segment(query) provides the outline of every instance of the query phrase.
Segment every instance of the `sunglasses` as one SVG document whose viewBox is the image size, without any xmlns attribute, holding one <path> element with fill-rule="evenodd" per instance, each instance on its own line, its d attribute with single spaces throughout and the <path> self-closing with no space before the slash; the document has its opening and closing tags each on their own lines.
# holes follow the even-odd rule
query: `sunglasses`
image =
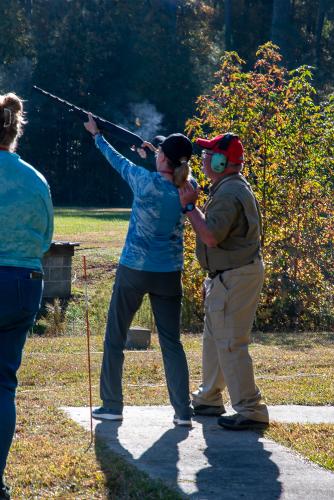
<svg viewBox="0 0 334 500">
<path fill-rule="evenodd" d="M 211 153 L 205 150 L 202 150 L 201 156 L 203 160 L 204 159 L 207 157 L 210 157 L 214 155 L 214 153 Z"/>
</svg>

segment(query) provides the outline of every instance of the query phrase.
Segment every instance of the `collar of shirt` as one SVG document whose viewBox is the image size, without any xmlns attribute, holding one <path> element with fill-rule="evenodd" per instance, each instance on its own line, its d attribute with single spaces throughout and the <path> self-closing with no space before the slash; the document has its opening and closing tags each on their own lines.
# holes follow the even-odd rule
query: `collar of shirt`
<svg viewBox="0 0 334 500">
<path fill-rule="evenodd" d="M 218 180 L 210 186 L 209 191 L 209 195 L 211 198 L 221 185 L 228 181 L 236 179 L 236 178 L 243 179 L 243 176 L 239 173 L 235 173 L 224 177 Z"/>
</svg>

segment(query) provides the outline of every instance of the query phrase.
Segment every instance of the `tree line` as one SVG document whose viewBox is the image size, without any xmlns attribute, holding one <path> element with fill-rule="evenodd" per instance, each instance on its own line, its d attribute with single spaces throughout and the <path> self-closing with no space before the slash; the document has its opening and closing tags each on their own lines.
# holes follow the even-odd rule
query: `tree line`
<svg viewBox="0 0 334 500">
<path fill-rule="evenodd" d="M 8 0 L 0 0 L 0 92 L 15 91 L 25 99 L 29 122 L 19 147 L 19 153 L 44 173 L 50 183 L 55 204 L 72 205 L 99 205 L 128 206 L 132 198 L 127 187 L 96 152 L 80 121 L 50 101 L 32 91 L 32 85 L 36 84 L 108 119 L 125 126 L 149 139 L 158 133 L 168 134 L 174 131 L 183 131 L 186 120 L 194 114 L 198 96 L 210 91 L 215 81 L 215 73 L 226 50 L 234 50 L 245 60 L 246 68 L 251 68 L 259 45 L 271 39 L 281 47 L 285 65 L 290 69 L 301 64 L 314 66 L 315 85 L 319 91 L 319 99 L 331 91 L 331 79 L 333 72 L 334 4 L 329 0 L 157 0 Z M 126 155 L 132 153 L 121 144 L 114 143 Z"/>
</svg>

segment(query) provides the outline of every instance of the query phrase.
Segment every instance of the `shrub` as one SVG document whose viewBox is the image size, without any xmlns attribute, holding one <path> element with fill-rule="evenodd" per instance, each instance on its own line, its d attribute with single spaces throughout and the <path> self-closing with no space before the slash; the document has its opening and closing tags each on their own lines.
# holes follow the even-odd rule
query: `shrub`
<svg viewBox="0 0 334 500">
<path fill-rule="evenodd" d="M 37 322 L 34 328 L 34 333 L 41 334 L 48 337 L 59 336 L 66 334 L 66 324 L 64 318 L 64 314 L 60 300 L 61 299 L 56 298 L 53 303 L 46 303 L 45 308 L 45 313 L 40 318 Z"/>
<path fill-rule="evenodd" d="M 262 247 L 266 266 L 266 278 L 257 318 L 257 326 L 262 329 L 332 329 L 334 317 L 332 296 L 333 274 L 333 214 L 334 114 L 334 96 L 322 103 L 313 86 L 311 68 L 304 66 L 289 72 L 284 67 L 277 47 L 270 42 L 259 48 L 254 68 L 249 71 L 243 70 L 245 63 L 235 52 L 227 52 L 222 59 L 221 69 L 216 74 L 217 82 L 209 93 L 197 99 L 197 116 L 187 121 L 187 132 L 194 136 L 212 136 L 229 131 L 239 134 L 245 146 L 245 174 L 252 186 L 261 206 L 263 217 Z M 184 282 L 186 300 L 191 301 L 198 315 L 202 307 L 198 285 L 199 275 L 193 253 L 194 235 L 186 230 L 186 258 L 187 274 Z M 199 165 L 195 161 L 194 171 L 199 173 Z"/>
</svg>

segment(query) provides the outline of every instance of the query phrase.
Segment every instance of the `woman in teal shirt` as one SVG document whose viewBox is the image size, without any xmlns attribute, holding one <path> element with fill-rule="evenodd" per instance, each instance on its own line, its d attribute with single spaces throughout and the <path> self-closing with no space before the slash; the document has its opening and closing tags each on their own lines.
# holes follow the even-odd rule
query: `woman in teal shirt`
<svg viewBox="0 0 334 500">
<path fill-rule="evenodd" d="M 0 247 L 0 499 L 9 499 L 10 495 L 3 478 L 7 458 L 15 429 L 16 414 L 15 395 L 17 384 L 16 374 L 21 362 L 22 353 L 27 334 L 34 320 L 40 306 L 43 284 L 41 258 L 50 246 L 53 230 L 53 211 L 49 188 L 44 177 L 15 153 L 18 138 L 22 133 L 22 127 L 24 123 L 22 100 L 13 93 L 0 96 L 0 226 L 1 230 Z"/>
<path fill-rule="evenodd" d="M 117 271 L 109 310 L 100 383 L 100 393 L 103 406 L 93 411 L 94 418 L 112 420 L 121 420 L 123 408 L 122 375 L 124 356 L 123 352 L 128 329 L 136 312 L 140 306 L 144 295 L 148 293 L 157 326 L 171 404 L 175 411 L 174 424 L 191 426 L 192 411 L 190 406 L 188 365 L 180 338 L 180 319 L 182 292 L 181 275 L 183 264 L 183 216 L 177 187 L 183 185 L 189 174 L 188 162 L 192 153 L 192 145 L 188 138 L 181 134 L 173 134 L 164 139 L 156 151 L 156 172 L 151 172 L 134 164 L 117 152 L 100 134 L 94 121 L 90 115 L 89 122 L 85 124 L 86 129 L 95 137 L 95 144 L 112 166 L 130 186 L 134 196 L 128 232 Z M 148 142 L 143 144 L 153 148 Z"/>
</svg>

